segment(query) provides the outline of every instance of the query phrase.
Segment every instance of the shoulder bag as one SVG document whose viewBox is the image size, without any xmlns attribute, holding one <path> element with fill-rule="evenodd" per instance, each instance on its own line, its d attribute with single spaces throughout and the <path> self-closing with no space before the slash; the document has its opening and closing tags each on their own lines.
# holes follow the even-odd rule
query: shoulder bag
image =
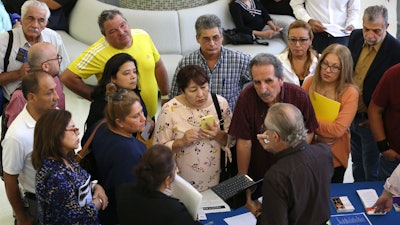
<svg viewBox="0 0 400 225">
<path fill-rule="evenodd" d="M 82 168 L 86 170 L 91 176 L 91 179 L 94 180 L 98 179 L 98 172 L 96 160 L 94 156 L 93 151 L 89 147 L 93 139 L 95 134 L 98 129 L 102 124 L 106 123 L 106 122 L 105 118 L 98 123 L 85 143 L 81 150 L 77 153 L 75 158 Z"/>
</svg>

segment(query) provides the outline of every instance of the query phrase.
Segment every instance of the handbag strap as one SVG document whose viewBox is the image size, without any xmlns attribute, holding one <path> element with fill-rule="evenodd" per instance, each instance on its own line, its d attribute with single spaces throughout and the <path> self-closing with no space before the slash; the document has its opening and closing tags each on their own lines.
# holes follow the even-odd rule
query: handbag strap
<svg viewBox="0 0 400 225">
<path fill-rule="evenodd" d="M 222 117 L 220 106 L 218 101 L 217 96 L 215 93 L 211 93 L 212 99 L 217 112 L 220 124 L 220 129 L 223 130 L 224 130 L 224 121 Z"/>
<path fill-rule="evenodd" d="M 76 159 L 79 163 L 84 156 L 87 150 L 93 139 L 95 134 L 98 129 L 102 124 L 106 123 L 106 119 L 102 119 L 96 126 L 87 140 L 82 148 L 76 155 Z"/>
<path fill-rule="evenodd" d="M 215 107 L 217 112 L 220 123 L 220 129 L 223 130 L 224 130 L 224 119 L 222 117 L 220 106 L 218 101 L 217 96 L 215 93 L 211 93 L 211 94 L 213 101 Z M 226 160 L 225 159 L 226 155 L 225 157 L 226 152 L 221 150 L 221 163 L 220 165 L 222 170 L 227 170 L 225 163 Z"/>
</svg>

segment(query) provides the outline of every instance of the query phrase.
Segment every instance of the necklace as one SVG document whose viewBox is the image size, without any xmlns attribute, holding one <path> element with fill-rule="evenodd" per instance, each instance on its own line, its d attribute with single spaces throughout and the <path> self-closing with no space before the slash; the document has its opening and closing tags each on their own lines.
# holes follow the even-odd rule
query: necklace
<svg viewBox="0 0 400 225">
<path fill-rule="evenodd" d="M 320 88 L 319 91 L 320 89 L 319 93 L 326 97 L 330 98 L 334 97 L 332 95 L 332 92 L 334 96 L 334 92 L 335 88 L 329 87 L 326 88 Z"/>
<path fill-rule="evenodd" d="M 325 89 L 323 95 L 326 97 L 329 90 L 327 89 Z"/>
</svg>

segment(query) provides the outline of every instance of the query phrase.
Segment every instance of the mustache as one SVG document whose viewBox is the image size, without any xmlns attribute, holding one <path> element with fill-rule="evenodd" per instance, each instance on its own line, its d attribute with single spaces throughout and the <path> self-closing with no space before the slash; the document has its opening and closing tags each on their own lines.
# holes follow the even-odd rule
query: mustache
<svg viewBox="0 0 400 225">
<path fill-rule="evenodd" d="M 31 31 L 39 33 L 41 31 L 37 28 L 35 28 L 31 27 L 27 29 L 30 31 Z"/>
<path fill-rule="evenodd" d="M 378 40 L 376 39 L 364 39 L 368 42 L 376 42 Z"/>
<path fill-rule="evenodd" d="M 265 93 L 261 93 L 260 96 L 261 97 L 271 97 L 272 95 L 272 93 L 266 92 Z"/>
</svg>

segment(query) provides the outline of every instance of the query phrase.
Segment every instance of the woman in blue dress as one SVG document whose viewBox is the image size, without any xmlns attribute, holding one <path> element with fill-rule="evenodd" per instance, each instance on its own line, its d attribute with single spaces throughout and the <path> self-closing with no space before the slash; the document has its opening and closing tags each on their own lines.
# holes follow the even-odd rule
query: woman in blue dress
<svg viewBox="0 0 400 225">
<path fill-rule="evenodd" d="M 90 176 L 75 160 L 74 156 L 75 154 L 74 149 L 78 148 L 79 144 L 79 129 L 75 127 L 74 123 L 71 118 L 71 113 L 64 110 L 53 110 L 40 117 L 36 124 L 34 134 L 34 145 L 32 155 L 32 164 L 37 171 L 36 178 L 36 194 L 39 207 L 38 213 L 41 224 L 56 224 L 60 225 L 81 224 L 98 224 L 98 210 L 107 208 L 108 200 L 103 188 L 100 185 L 90 181 Z"/>
</svg>

